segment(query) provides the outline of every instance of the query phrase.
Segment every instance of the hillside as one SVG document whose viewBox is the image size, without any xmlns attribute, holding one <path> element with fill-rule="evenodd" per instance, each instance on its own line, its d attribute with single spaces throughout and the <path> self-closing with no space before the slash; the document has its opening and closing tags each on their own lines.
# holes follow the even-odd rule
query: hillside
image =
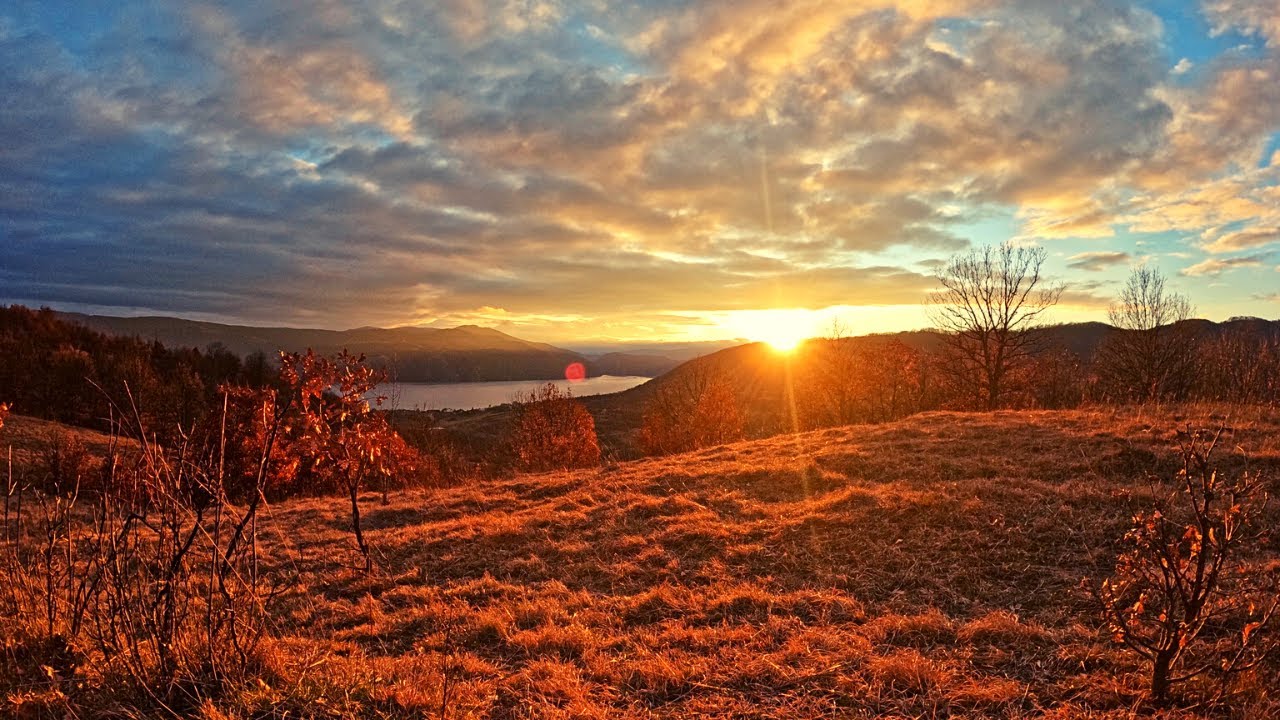
<svg viewBox="0 0 1280 720">
<path fill-rule="evenodd" d="M 252 327 L 193 321 L 167 317 L 122 318 L 73 314 L 63 314 L 68 319 L 107 334 L 155 339 L 171 347 L 206 347 L 216 343 L 239 355 L 261 352 L 270 356 L 279 350 L 302 351 L 309 348 L 326 355 L 345 349 L 367 355 L 374 365 L 387 369 L 404 382 L 450 382 L 563 378 L 566 365 L 587 360 L 577 353 L 550 345 L 526 341 L 492 329 L 471 325 L 445 329 L 429 328 L 361 328 L 341 331 L 279 327 Z"/>
<path fill-rule="evenodd" d="M 255 327 L 196 321 L 170 317 L 117 317 L 64 313 L 59 313 L 67 319 L 108 334 L 133 336 L 158 340 L 167 345 L 179 347 L 202 347 L 218 342 L 233 352 L 243 355 L 258 351 L 271 352 L 277 349 L 295 350 L 309 347 L 326 353 L 357 345 L 369 354 L 401 351 L 491 350 L 514 351 L 553 351 L 568 352 L 550 345 L 525 341 L 495 330 L 472 325 L 444 329 L 432 328 L 360 328 L 342 331 L 285 327 Z"/>
<path fill-rule="evenodd" d="M 898 343 L 923 354 L 915 361 L 928 363 L 927 355 L 943 348 L 942 336 L 930 330 L 806 341 L 790 352 L 780 352 L 765 343 L 746 343 L 697 357 L 647 382 L 620 393 L 584 397 L 580 400 L 592 414 L 605 456 L 630 460 L 642 454 L 636 440 L 647 402 L 666 388 L 680 389 L 701 375 L 726 378 L 732 386 L 748 438 L 760 438 L 784 432 L 863 421 L 869 418 L 833 418 L 822 415 L 824 398 L 829 393 L 830 367 L 839 367 L 843 377 L 864 384 L 862 391 L 876 394 L 881 386 L 895 382 L 919 381 L 913 389 L 921 395 L 915 407 L 905 406 L 881 419 L 892 419 L 918 410 L 957 406 L 939 397 L 945 379 L 936 368 L 916 368 L 912 377 L 892 377 L 894 371 L 904 369 L 891 357 L 870 367 L 864 354 Z M 464 440 L 476 462 L 495 456 L 514 416 L 509 405 L 479 410 L 397 414 L 397 426 L 411 433 L 433 424 L 443 427 Z M 1049 351 L 1065 350 L 1081 360 L 1075 379 L 1088 379 L 1090 360 L 1114 328 L 1102 323 L 1079 323 L 1046 327 L 1042 347 Z M 1204 320 L 1187 321 L 1182 327 L 1191 336 L 1204 339 L 1235 332 L 1256 339 L 1280 339 L 1280 322 L 1240 317 L 1219 324 Z M 1023 407 L 1045 407 L 1043 399 L 1033 395 L 1021 399 Z M 850 359 L 843 365 L 830 363 L 832 352 L 847 353 Z M 1074 407 L 1084 396 L 1078 394 L 1064 404 Z"/>
<path fill-rule="evenodd" d="M 262 526 L 262 573 L 280 594 L 270 599 L 271 638 L 252 669 L 258 679 L 238 694 L 214 698 L 200 716 L 439 717 L 442 696 L 451 718 L 705 718 L 710 717 L 1129 718 L 1142 696 L 1142 667 L 1110 641 L 1080 580 L 1107 576 L 1133 511 L 1153 498 L 1152 474 L 1168 478 L 1176 471 L 1173 429 L 1222 422 L 1204 409 L 1159 413 L 1132 410 L 923 414 L 900 422 L 787 435 L 591 470 L 523 476 L 395 495 L 384 506 L 372 492 L 364 497 L 366 531 L 377 561 L 372 575 L 356 571 L 343 499 L 319 498 L 275 503 Z M 1246 453 L 1251 470 L 1280 478 L 1280 413 L 1237 415 L 1226 442 Z M 1276 716 L 1276 667 L 1245 678 L 1231 709 L 1213 715 L 1240 719 Z M 1244 459 L 1223 454 L 1220 467 L 1236 472 Z M 1280 561 L 1272 545 L 1256 562 Z M 1201 712 L 1156 714 L 1190 719 Z"/>
<path fill-rule="evenodd" d="M 52 447 L 65 447 L 70 444 L 82 447 L 90 457 L 100 458 L 108 454 L 113 443 L 122 448 L 136 447 L 136 442 L 126 438 L 113 438 L 109 435 L 93 430 L 22 415 L 9 415 L 0 431 L 0 467 L 4 468 L 0 473 L 7 472 L 8 454 L 11 450 L 14 472 L 19 475 L 29 471 L 38 472 L 42 457 Z"/>
<path fill-rule="evenodd" d="M 403 382 L 458 382 L 555 379 L 564 378 L 565 368 L 572 363 L 583 363 L 592 377 L 602 374 L 652 376 L 660 375 L 679 364 L 679 360 L 653 353 L 608 353 L 596 358 L 552 345 L 527 341 L 491 328 L 469 325 L 452 328 L 360 328 L 343 331 L 281 327 L 253 327 L 187 320 L 169 317 L 116 317 L 61 313 L 63 318 L 106 334 L 156 340 L 172 348 L 203 348 L 217 344 L 240 356 L 261 352 L 271 357 L 277 350 L 302 351 L 309 348 L 327 355 L 346 349 L 367 355 L 373 364 L 386 368 Z"/>
<path fill-rule="evenodd" d="M 1103 636 L 1080 578 L 1106 571 L 1132 510 L 1117 493 L 1133 493 L 1133 503 L 1149 498 L 1148 472 L 1173 472 L 1169 430 L 1192 417 L 1078 412 L 999 413 L 988 415 L 933 413 L 882 426 L 854 426 L 731 445 L 666 459 L 625 463 L 600 470 L 529 476 L 401 497 L 381 508 L 369 497 L 368 525 L 382 568 L 370 578 L 343 571 L 346 535 L 339 501 L 311 500 L 274 508 L 275 531 L 290 539 L 289 552 L 270 558 L 273 573 L 297 566 L 303 579 L 277 612 L 281 627 L 299 635 L 281 643 L 269 670 L 284 679 L 311 669 L 311 693 L 342 695 L 341 713 L 371 702 L 391 714 L 424 711 L 439 700 L 441 650 L 448 644 L 456 672 L 452 717 L 871 717 L 1125 717 L 1139 690 L 1134 663 Z M 1280 470 L 1280 418 L 1273 414 L 1245 422 L 1231 439 L 1249 452 L 1254 469 L 1274 474 Z M 1242 717 L 1264 717 L 1280 707 L 1241 706 Z"/>
<path fill-rule="evenodd" d="M 620 432 L 608 437 L 618 446 L 632 451 L 624 429 L 640 427 L 641 407 L 653 394 L 668 386 L 678 385 L 697 373 L 716 374 L 730 379 L 745 419 L 747 437 L 761 437 L 794 429 L 793 400 L 804 404 L 807 383 L 820 371 L 821 354 L 840 346 L 854 352 L 897 341 L 924 354 L 943 348 L 942 336 L 933 331 L 906 332 L 848 337 L 837 340 L 813 339 L 786 353 L 779 352 L 764 343 L 751 343 L 725 349 L 689 361 L 653 380 L 621 393 L 584 398 L 584 402 L 607 428 L 617 428 Z M 1045 327 L 1041 347 L 1050 351 L 1061 349 L 1073 353 L 1086 367 L 1109 334 L 1118 331 L 1105 323 L 1089 322 Z M 1193 337 L 1209 337 L 1233 333 L 1259 338 L 1280 339 L 1280 321 L 1269 321 L 1256 318 L 1239 318 L 1220 323 L 1203 320 L 1186 321 L 1179 327 Z M 855 372 L 868 370 L 865 366 L 850 369 Z"/>
</svg>

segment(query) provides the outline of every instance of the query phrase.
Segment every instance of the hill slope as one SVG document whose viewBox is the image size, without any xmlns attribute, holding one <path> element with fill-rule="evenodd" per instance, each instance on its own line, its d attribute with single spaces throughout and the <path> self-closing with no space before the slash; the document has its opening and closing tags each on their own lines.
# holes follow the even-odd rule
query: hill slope
<svg viewBox="0 0 1280 720">
<path fill-rule="evenodd" d="M 631 454 L 626 432 L 640 426 L 642 406 L 651 396 L 664 386 L 681 382 L 689 373 L 708 372 L 730 379 L 745 419 L 747 437 L 760 437 L 794 429 L 789 393 L 804 387 L 805 374 L 813 371 L 812 360 L 835 341 L 856 349 L 896 341 L 924 353 L 940 350 L 944 344 L 941 334 L 927 330 L 849 337 L 834 341 L 823 339 L 810 340 L 788 353 L 780 353 L 764 343 L 751 343 L 725 349 L 693 359 L 653 380 L 621 393 L 584 398 L 584 402 L 612 434 L 608 439 L 623 449 L 624 457 Z M 1118 330 L 1104 323 L 1086 322 L 1046 327 L 1042 347 L 1048 350 L 1063 349 L 1075 354 L 1087 365 L 1108 336 Z M 1236 333 L 1263 338 L 1280 339 L 1280 321 L 1269 321 L 1256 318 L 1239 318 L 1220 323 L 1203 320 L 1187 320 L 1182 327 L 1193 336 L 1211 336 L 1227 333 Z"/>
<path fill-rule="evenodd" d="M 372 711 L 400 716 L 432 711 L 441 696 L 441 651 L 453 669 L 451 717 L 998 717 L 1128 717 L 1140 689 L 1139 667 L 1102 632 L 1080 578 L 1106 572 L 1135 504 L 1149 500 L 1148 472 L 1173 473 L 1168 430 L 1198 418 L 1086 412 L 1004 412 L 992 414 L 929 413 L 900 422 L 790 435 L 591 471 L 525 476 L 392 499 L 385 507 L 367 498 L 367 527 L 382 569 L 368 577 L 342 570 L 352 560 L 341 501 L 318 499 L 276 506 L 270 531 L 291 541 L 264 561 L 268 572 L 301 575 L 275 615 L 290 633 L 267 669 L 275 678 L 305 678 L 283 702 L 307 704 L 322 696 L 336 714 Z M 1273 413 L 1239 421 L 1230 441 L 1249 451 L 1251 468 L 1275 476 L 1280 469 L 1280 417 Z M 1277 678 L 1269 667 L 1237 702 L 1235 717 L 1275 717 Z"/>
<path fill-rule="evenodd" d="M 270 356 L 279 350 L 302 351 L 309 348 L 327 355 L 344 349 L 367 355 L 373 364 L 389 369 L 401 382 L 444 382 L 549 379 L 563 378 L 566 366 L 574 362 L 589 363 L 588 359 L 578 353 L 543 343 L 529 342 L 493 329 L 470 325 L 448 328 L 361 328 L 341 331 L 297 328 L 239 326 L 162 317 L 124 318 L 63 313 L 67 319 L 105 333 L 158 340 L 169 347 L 206 347 L 217 342 L 240 356 L 260 351 Z M 622 359 L 608 363 L 609 374 L 642 374 L 655 370 L 651 359 L 629 363 Z M 664 371 L 673 365 L 669 362 L 659 368 Z M 592 375 L 604 374 L 605 370 L 596 370 Z"/>
</svg>

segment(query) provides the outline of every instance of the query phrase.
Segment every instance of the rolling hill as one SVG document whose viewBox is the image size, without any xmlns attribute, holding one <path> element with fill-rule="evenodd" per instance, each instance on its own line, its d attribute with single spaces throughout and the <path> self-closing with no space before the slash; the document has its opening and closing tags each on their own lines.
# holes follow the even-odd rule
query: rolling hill
<svg viewBox="0 0 1280 720">
<path fill-rule="evenodd" d="M 746 343 L 696 357 L 647 382 L 620 393 L 584 397 L 580 399 L 594 417 L 601 444 L 608 456 L 623 459 L 638 458 L 641 453 L 636 443 L 636 433 L 641 424 L 646 403 L 664 387 L 681 384 L 689 376 L 708 372 L 730 379 L 744 417 L 747 437 L 761 438 L 796 429 L 792 414 L 792 397 L 803 402 L 806 398 L 788 394 L 804 386 L 804 374 L 812 371 L 813 352 L 834 342 L 826 339 L 809 340 L 790 353 L 780 353 L 764 343 Z M 509 405 L 490 409 L 434 413 L 428 422 L 442 425 L 456 435 L 468 438 L 467 443 L 481 454 L 491 456 L 505 434 L 514 415 Z M 1069 350 L 1087 364 L 1109 333 L 1117 331 L 1105 323 L 1089 322 L 1046 327 L 1043 348 Z M 1280 322 L 1253 318 L 1235 318 L 1221 323 L 1190 319 L 1182 327 L 1193 335 L 1210 335 L 1231 332 L 1280 339 Z M 936 332 L 926 330 L 852 337 L 837 341 L 852 347 L 864 347 L 895 340 L 924 353 L 942 348 L 943 338 Z M 420 427 L 428 420 L 406 411 L 396 418 L 402 429 Z"/>
<path fill-rule="evenodd" d="M 340 331 L 317 329 L 241 326 L 164 317 L 116 317 L 62 313 L 64 318 L 104 333 L 157 340 L 169 347 L 206 347 L 216 343 L 239 355 L 262 352 L 270 356 L 278 350 L 301 351 L 310 348 L 326 355 L 345 349 L 367 355 L 373 364 L 388 369 L 396 379 L 406 382 L 455 382 L 558 379 L 564 377 L 566 365 L 583 362 L 591 376 L 606 374 L 656 376 L 676 366 L 678 361 L 658 355 L 615 353 L 596 358 L 552 345 L 527 341 L 493 329 L 472 325 L 449 328 L 361 328 Z"/>
<path fill-rule="evenodd" d="M 261 572 L 280 591 L 269 598 L 272 636 L 253 663 L 243 691 L 211 697 L 201 717 L 253 717 L 700 718 L 1131 718 L 1140 713 L 1170 720 L 1207 716 L 1199 710 L 1152 711 L 1142 706 L 1144 666 L 1111 640 L 1081 579 L 1107 576 L 1135 507 L 1155 499 L 1148 473 L 1173 477 L 1172 430 L 1186 423 L 1214 423 L 1210 416 L 1127 410 L 924 414 L 899 422 L 792 434 L 590 470 L 518 476 L 427 491 L 364 498 L 367 533 L 378 562 L 373 574 L 357 573 L 341 498 L 314 498 L 277 503 L 262 527 Z M 1226 444 L 1249 453 L 1249 467 L 1273 478 L 1280 469 L 1280 420 L 1272 410 L 1237 419 Z M 1237 696 L 1213 718 L 1277 718 L 1275 666 L 1242 677 Z M 1258 565 L 1280 561 L 1273 546 L 1247 558 Z M 1223 455 L 1223 468 L 1236 470 L 1243 461 Z M 93 667 L 75 681 L 93 683 Z"/>
</svg>

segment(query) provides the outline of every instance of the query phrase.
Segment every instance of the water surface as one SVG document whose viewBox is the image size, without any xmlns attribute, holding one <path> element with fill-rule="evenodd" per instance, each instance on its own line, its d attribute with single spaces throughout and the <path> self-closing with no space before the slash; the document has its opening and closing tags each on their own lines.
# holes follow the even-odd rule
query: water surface
<svg viewBox="0 0 1280 720">
<path fill-rule="evenodd" d="M 400 382 L 381 385 L 378 392 L 389 398 L 382 407 L 397 409 L 424 410 L 450 409 L 461 410 L 480 409 L 511 402 L 517 393 L 534 390 L 550 382 L 578 397 L 619 392 L 646 382 L 651 378 L 636 376 L 618 376 L 602 375 L 575 382 L 542 380 L 453 383 L 440 384 Z"/>
</svg>

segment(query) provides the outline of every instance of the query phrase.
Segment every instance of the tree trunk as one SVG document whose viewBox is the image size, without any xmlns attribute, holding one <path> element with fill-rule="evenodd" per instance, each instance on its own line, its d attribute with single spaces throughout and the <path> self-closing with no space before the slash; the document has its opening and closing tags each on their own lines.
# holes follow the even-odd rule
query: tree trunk
<svg viewBox="0 0 1280 720">
<path fill-rule="evenodd" d="M 1151 688 L 1151 694 L 1154 701 L 1158 706 L 1166 705 L 1170 688 L 1170 679 L 1172 662 L 1177 653 L 1176 648 L 1169 648 L 1158 651 L 1153 661 Z"/>
<path fill-rule="evenodd" d="M 365 571 L 371 570 L 371 560 L 367 545 L 362 532 L 360 512 L 358 502 L 358 491 L 359 487 L 356 483 L 349 486 L 349 495 L 351 503 L 352 519 L 352 529 L 359 549 L 365 561 Z"/>
</svg>

